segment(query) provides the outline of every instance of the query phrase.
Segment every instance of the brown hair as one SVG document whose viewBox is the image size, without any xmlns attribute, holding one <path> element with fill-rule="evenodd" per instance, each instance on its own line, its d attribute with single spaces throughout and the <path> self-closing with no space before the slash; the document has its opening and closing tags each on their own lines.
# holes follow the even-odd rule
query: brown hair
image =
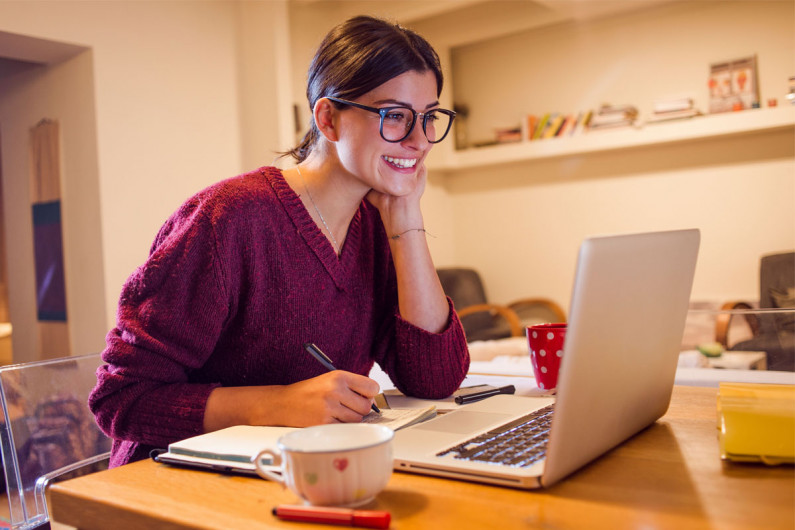
<svg viewBox="0 0 795 530">
<path fill-rule="evenodd" d="M 310 112 L 318 100 L 330 96 L 353 100 L 372 90 L 391 79 L 409 71 L 425 72 L 430 71 L 435 75 L 437 83 L 437 97 L 442 91 L 443 77 L 438 54 L 424 38 L 411 30 L 383 20 L 367 16 L 359 16 L 350 19 L 332 29 L 320 44 L 308 71 L 307 96 Z M 305 160 L 319 137 L 319 132 L 312 118 L 310 128 L 298 146 L 284 154 L 292 156 L 298 162 Z"/>
</svg>

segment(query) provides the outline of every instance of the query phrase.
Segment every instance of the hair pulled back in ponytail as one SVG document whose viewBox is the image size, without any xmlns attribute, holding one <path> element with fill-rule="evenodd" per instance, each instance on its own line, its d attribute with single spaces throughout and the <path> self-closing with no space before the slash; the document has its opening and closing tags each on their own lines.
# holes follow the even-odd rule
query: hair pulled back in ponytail
<svg viewBox="0 0 795 530">
<path fill-rule="evenodd" d="M 437 96 L 442 92 L 443 78 L 439 56 L 425 39 L 413 31 L 383 20 L 367 16 L 359 16 L 350 19 L 332 29 L 320 44 L 308 71 L 307 96 L 310 112 L 314 109 L 315 103 L 322 98 L 332 96 L 350 100 L 354 100 L 393 78 L 410 71 L 422 72 L 431 71 L 437 79 Z M 313 118 L 309 130 L 298 146 L 284 154 L 292 156 L 298 162 L 304 161 L 310 154 L 320 135 Z"/>
</svg>

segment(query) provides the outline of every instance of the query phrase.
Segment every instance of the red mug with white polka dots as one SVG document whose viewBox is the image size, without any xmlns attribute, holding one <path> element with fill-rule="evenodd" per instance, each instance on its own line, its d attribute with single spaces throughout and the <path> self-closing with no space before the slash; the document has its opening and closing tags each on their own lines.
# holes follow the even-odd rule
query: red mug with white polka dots
<svg viewBox="0 0 795 530">
<path fill-rule="evenodd" d="M 562 357 L 567 323 L 546 323 L 527 327 L 526 330 L 530 353 L 530 357 L 537 385 L 540 389 L 553 392 L 557 385 L 559 369 Z"/>
</svg>

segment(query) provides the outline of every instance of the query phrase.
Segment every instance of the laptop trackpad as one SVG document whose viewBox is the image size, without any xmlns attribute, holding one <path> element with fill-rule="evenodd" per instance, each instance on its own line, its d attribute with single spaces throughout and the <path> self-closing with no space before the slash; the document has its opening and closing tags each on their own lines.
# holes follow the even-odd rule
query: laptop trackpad
<svg viewBox="0 0 795 530">
<path fill-rule="evenodd" d="M 455 412 L 442 415 L 432 420 L 421 423 L 412 428 L 416 429 L 438 431 L 443 432 L 464 434 L 475 433 L 489 426 L 511 417 L 511 415 L 491 412 L 463 411 L 457 411 Z"/>
</svg>

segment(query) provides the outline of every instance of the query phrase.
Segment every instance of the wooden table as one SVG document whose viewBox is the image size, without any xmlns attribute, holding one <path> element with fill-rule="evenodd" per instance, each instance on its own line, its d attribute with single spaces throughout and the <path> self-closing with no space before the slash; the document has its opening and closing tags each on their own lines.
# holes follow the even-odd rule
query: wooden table
<svg viewBox="0 0 795 530">
<path fill-rule="evenodd" d="M 529 528 L 560 529 L 601 528 L 685 529 L 690 528 L 795 529 L 795 469 L 791 466 L 775 467 L 721 462 L 719 455 L 716 425 L 716 389 L 712 388 L 676 386 L 669 412 L 659 421 L 619 447 L 548 490 L 526 491 L 394 472 L 387 487 L 368 508 L 391 511 L 393 529 L 504 529 Z M 55 484 L 50 491 L 53 520 L 86 530 L 97 529 L 209 528 L 228 529 L 289 528 L 293 530 L 331 527 L 279 521 L 269 513 L 276 504 L 297 502 L 292 493 L 277 484 L 254 478 L 236 477 L 170 467 L 149 460 Z"/>
</svg>

